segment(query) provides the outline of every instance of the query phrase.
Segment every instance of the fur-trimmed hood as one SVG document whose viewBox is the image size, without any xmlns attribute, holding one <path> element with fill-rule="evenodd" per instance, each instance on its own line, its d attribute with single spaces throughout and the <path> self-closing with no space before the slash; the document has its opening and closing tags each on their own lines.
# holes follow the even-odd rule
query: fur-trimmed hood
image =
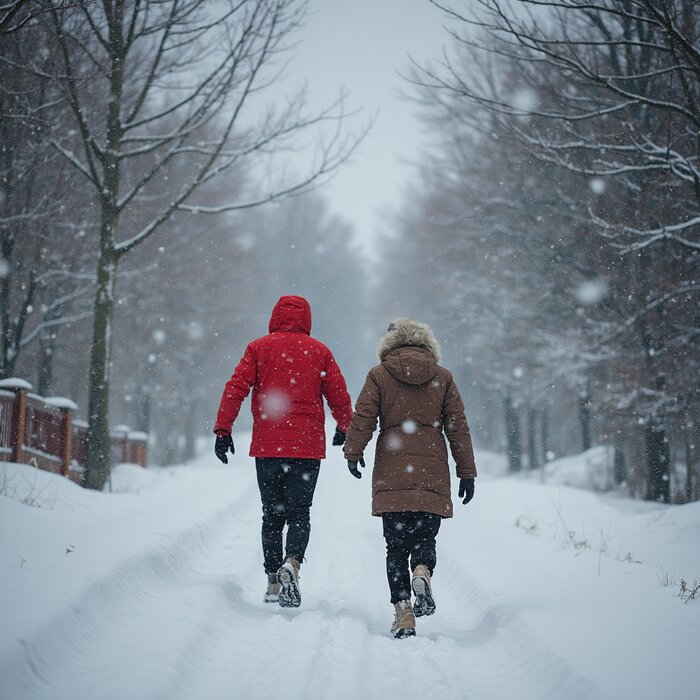
<svg viewBox="0 0 700 700">
<path fill-rule="evenodd" d="M 386 334 L 381 338 L 377 350 L 379 360 L 383 361 L 389 352 L 398 348 L 409 346 L 423 348 L 429 351 L 437 363 L 442 358 L 439 344 L 428 325 L 408 318 L 399 318 L 392 321 Z"/>
</svg>

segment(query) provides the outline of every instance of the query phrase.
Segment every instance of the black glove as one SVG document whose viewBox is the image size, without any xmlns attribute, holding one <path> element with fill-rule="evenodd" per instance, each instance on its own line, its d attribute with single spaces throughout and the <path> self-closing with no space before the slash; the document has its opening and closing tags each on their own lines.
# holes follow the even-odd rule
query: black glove
<svg viewBox="0 0 700 700">
<path fill-rule="evenodd" d="M 347 460 L 348 468 L 351 474 L 359 480 L 362 476 L 358 469 L 358 460 Z M 360 458 L 359 465 L 364 468 L 365 466 L 364 458 Z"/>
<path fill-rule="evenodd" d="M 227 451 L 230 449 L 231 454 L 235 454 L 235 450 L 231 434 L 218 434 L 216 438 L 215 447 L 215 453 L 218 459 L 225 464 L 228 464 Z"/>
<path fill-rule="evenodd" d="M 332 440 L 332 446 L 341 446 L 345 443 L 346 435 L 345 433 L 341 431 L 339 427 L 336 427 L 335 433 Z"/>
<path fill-rule="evenodd" d="M 466 504 L 470 502 L 474 496 L 475 482 L 474 478 L 461 478 L 459 486 L 459 496 L 460 498 L 464 497 L 462 503 Z"/>
</svg>

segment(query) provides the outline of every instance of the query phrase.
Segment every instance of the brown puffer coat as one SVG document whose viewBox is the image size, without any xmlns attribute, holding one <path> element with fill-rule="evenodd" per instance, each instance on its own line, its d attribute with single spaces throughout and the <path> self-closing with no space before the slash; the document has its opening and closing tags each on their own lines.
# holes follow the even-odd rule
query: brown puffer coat
<svg viewBox="0 0 700 700">
<path fill-rule="evenodd" d="M 439 357 L 439 347 L 428 326 L 406 319 L 397 319 L 381 341 L 379 349 L 380 364 L 370 371 L 357 401 L 344 449 L 346 459 L 360 460 L 379 420 L 380 431 L 376 447 L 372 489 L 372 515 L 380 515 L 385 512 L 424 511 L 448 517 L 453 515 L 447 450 L 443 432 L 448 438 L 458 478 L 475 478 L 476 470 L 471 439 L 461 397 L 450 372 L 437 364 Z"/>
</svg>

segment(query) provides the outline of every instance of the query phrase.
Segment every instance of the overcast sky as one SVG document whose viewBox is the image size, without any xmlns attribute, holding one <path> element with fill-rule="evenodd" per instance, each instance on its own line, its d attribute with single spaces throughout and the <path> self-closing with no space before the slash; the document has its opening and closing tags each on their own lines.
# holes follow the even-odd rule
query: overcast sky
<svg viewBox="0 0 700 700">
<path fill-rule="evenodd" d="M 314 103 L 329 103 L 342 86 L 349 94 L 349 107 L 362 107 L 366 115 L 377 115 L 375 126 L 361 146 L 352 163 L 344 166 L 329 186 L 324 189 L 332 210 L 354 225 L 359 242 L 371 253 L 373 239 L 382 227 L 387 214 L 397 208 L 401 194 L 412 173 L 409 161 L 417 156 L 423 128 L 416 114 L 415 106 L 401 99 L 398 93 L 407 86 L 396 72 L 407 68 L 409 53 L 418 60 L 439 58 L 447 38 L 443 26 L 446 20 L 445 15 L 426 0 L 310 0 L 307 23 L 298 36 L 299 40 L 287 77 L 288 84 L 307 79 Z"/>
</svg>

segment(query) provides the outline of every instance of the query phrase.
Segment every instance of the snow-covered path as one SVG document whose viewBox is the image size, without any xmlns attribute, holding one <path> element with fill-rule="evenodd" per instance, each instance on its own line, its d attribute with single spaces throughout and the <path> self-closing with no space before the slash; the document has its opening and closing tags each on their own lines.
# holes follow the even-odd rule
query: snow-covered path
<svg viewBox="0 0 700 700">
<path fill-rule="evenodd" d="M 312 513 L 312 536 L 301 578 L 303 603 L 297 611 L 261 604 L 264 587 L 259 539 L 260 508 L 252 460 L 238 454 L 226 469 L 207 456 L 188 466 L 147 474 L 125 466 L 115 476 L 115 485 L 142 492 L 106 495 L 85 492 L 50 475 L 38 474 L 52 509 L 34 509 L 7 498 L 0 499 L 2 630 L 0 634 L 0 696 L 1 700 L 83 698 L 287 698 L 399 698 L 415 692 L 442 699 L 657 698 L 674 691 L 690 696 L 700 681 L 695 658 L 700 640 L 700 601 L 682 602 L 656 579 L 661 570 L 686 579 L 700 576 L 700 511 L 698 504 L 670 509 L 637 504 L 633 513 L 621 513 L 619 505 L 588 493 L 513 480 L 479 480 L 475 501 L 444 523 L 438 541 L 438 566 L 434 582 L 438 611 L 433 617 L 419 620 L 417 638 L 398 641 L 387 636 L 392 614 L 384 572 L 381 520 L 369 516 L 369 473 L 359 483 L 349 476 L 336 450 L 323 465 Z M 599 537 L 608 554 L 599 554 Z"/>
</svg>

